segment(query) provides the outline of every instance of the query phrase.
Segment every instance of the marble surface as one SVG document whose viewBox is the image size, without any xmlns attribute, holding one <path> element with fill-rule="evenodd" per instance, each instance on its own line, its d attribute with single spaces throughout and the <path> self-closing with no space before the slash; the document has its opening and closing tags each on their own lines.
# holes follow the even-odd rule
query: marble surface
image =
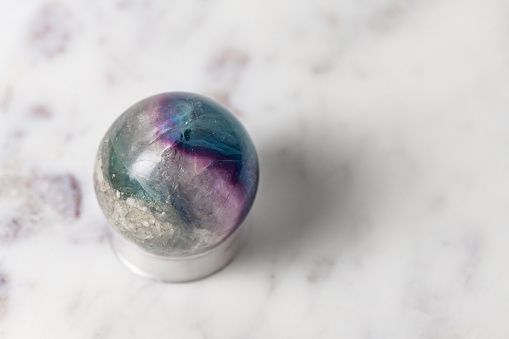
<svg viewBox="0 0 509 339">
<path fill-rule="evenodd" d="M 184 1 L 30 1 L 0 0 L 0 338 L 371 338 L 507 338 L 509 334 L 509 123 L 509 2 L 502 0 L 470 1 L 449 0 L 243 1 L 200 0 Z M 261 172 L 259 193 L 252 212 L 253 228 L 246 246 L 230 266 L 210 278 L 187 284 L 162 284 L 139 278 L 121 265 L 110 248 L 104 221 L 92 189 L 92 169 L 97 145 L 111 123 L 129 106 L 148 95 L 175 90 L 196 92 L 213 96 L 236 112 L 251 134 L 259 152 Z"/>
</svg>

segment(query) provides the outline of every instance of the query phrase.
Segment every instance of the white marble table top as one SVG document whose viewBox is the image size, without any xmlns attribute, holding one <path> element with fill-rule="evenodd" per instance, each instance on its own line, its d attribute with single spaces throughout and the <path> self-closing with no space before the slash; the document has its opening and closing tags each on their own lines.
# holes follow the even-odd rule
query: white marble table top
<svg viewBox="0 0 509 339">
<path fill-rule="evenodd" d="M 451 0 L 301 1 L 152 0 L 36 1 L 0 0 L 0 339 L 159 338 L 356 338 L 509 338 L 509 2 L 502 0 L 470 1 Z M 130 105 L 150 95 L 168 91 L 192 91 L 214 97 L 234 110 L 250 132 L 260 153 L 261 177 L 259 192 L 252 214 L 253 228 L 246 245 L 232 265 L 207 279 L 185 284 L 162 284 L 133 275 L 116 258 L 106 237 L 107 224 L 95 200 L 92 184 L 92 169 L 98 143 L 110 124 Z"/>
</svg>

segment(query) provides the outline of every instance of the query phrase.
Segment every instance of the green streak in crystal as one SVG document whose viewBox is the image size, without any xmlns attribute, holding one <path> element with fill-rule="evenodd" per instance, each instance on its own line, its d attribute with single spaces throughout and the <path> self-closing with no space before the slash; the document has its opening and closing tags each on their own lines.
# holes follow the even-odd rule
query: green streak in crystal
<svg viewBox="0 0 509 339">
<path fill-rule="evenodd" d="M 110 140 L 108 144 L 110 157 L 109 160 L 109 178 L 113 188 L 124 194 L 121 196 L 124 200 L 130 197 L 143 201 L 152 207 L 156 208 L 158 207 L 158 203 L 142 186 L 136 178 L 130 176 L 128 170 L 119 158 L 115 149 Z"/>
</svg>

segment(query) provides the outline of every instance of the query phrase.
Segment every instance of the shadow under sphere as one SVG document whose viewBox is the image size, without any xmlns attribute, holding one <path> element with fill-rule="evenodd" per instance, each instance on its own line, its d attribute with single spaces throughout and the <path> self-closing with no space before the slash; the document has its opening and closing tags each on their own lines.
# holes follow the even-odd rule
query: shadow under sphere
<svg viewBox="0 0 509 339">
<path fill-rule="evenodd" d="M 324 238 L 335 237 L 343 232 L 341 218 L 330 220 L 347 208 L 345 204 L 351 192 L 350 167 L 349 163 L 343 159 L 336 140 L 325 141 L 327 149 L 306 150 L 306 141 L 296 136 L 282 138 L 285 142 L 276 148 L 277 143 L 267 143 L 259 148 L 260 168 L 260 184 L 256 201 L 252 211 L 252 231 L 245 248 L 240 254 L 238 261 L 243 265 L 248 261 L 259 261 L 276 260 L 281 256 L 293 256 L 305 249 L 307 253 L 322 246 Z M 317 136 L 323 143 L 323 136 Z M 314 137 L 310 137 L 309 146 Z"/>
</svg>

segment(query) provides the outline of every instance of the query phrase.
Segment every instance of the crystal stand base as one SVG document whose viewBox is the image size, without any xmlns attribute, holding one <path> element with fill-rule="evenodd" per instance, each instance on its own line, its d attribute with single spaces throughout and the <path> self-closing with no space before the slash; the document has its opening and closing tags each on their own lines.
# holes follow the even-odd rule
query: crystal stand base
<svg viewBox="0 0 509 339">
<path fill-rule="evenodd" d="M 166 282 L 186 282 L 200 279 L 210 275 L 220 270 L 232 261 L 243 244 L 249 229 L 249 221 L 246 220 L 229 236 L 213 248 L 195 255 L 179 257 L 171 257 L 155 255 L 148 252 L 131 243 L 113 230 L 110 239 L 113 247 L 119 259 L 130 269 L 135 273 L 144 277 Z"/>
</svg>

